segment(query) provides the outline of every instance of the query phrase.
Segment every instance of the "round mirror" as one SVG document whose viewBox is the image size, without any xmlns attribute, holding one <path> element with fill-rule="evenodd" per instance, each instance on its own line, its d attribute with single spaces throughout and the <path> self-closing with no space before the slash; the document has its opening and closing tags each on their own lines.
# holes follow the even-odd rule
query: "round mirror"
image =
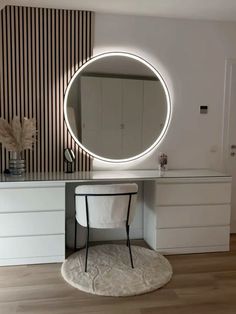
<svg viewBox="0 0 236 314">
<path fill-rule="evenodd" d="M 79 68 L 71 80 L 66 91 L 65 97 L 64 108 L 65 119 L 69 130 L 76 142 L 86 151 L 93 156 L 106 161 L 119 162 L 130 161 L 143 155 L 159 144 L 166 132 L 170 121 L 171 110 L 170 97 L 165 82 L 158 71 L 142 58 L 128 53 L 106 53 L 98 56 L 91 59 Z"/>
</svg>

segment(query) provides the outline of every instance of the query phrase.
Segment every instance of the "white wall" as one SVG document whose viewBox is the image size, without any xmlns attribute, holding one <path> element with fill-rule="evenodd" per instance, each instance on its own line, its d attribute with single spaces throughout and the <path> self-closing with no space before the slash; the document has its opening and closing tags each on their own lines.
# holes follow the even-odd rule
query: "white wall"
<svg viewBox="0 0 236 314">
<path fill-rule="evenodd" d="M 94 55 L 107 51 L 126 51 L 140 55 L 153 64 L 163 75 L 170 89 L 173 106 L 172 120 L 166 137 L 159 148 L 159 152 L 167 152 L 169 159 L 169 168 L 206 168 L 221 169 L 223 114 L 224 92 L 225 60 L 230 57 L 236 57 L 236 23 L 196 21 L 158 18 L 101 14 L 95 14 Z M 117 168 L 156 168 L 158 151 L 155 151 L 145 158 L 125 165 L 116 165 Z M 208 115 L 199 115 L 199 105 L 209 105 L 209 111 Z M 98 161 L 93 162 L 94 169 L 110 168 L 110 166 Z"/>
</svg>

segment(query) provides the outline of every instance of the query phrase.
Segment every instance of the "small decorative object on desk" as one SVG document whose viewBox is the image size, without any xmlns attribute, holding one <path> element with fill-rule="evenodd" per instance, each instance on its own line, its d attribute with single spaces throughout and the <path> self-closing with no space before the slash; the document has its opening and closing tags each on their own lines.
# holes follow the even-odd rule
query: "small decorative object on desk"
<svg viewBox="0 0 236 314">
<path fill-rule="evenodd" d="M 64 154 L 65 170 L 63 170 L 67 173 L 71 173 L 74 172 L 74 167 L 75 155 L 72 149 L 67 148 L 65 149 L 64 150 Z"/>
<path fill-rule="evenodd" d="M 168 156 L 166 154 L 162 153 L 161 152 L 158 159 L 159 163 L 159 169 L 160 171 L 164 171 L 167 170 Z"/>
<path fill-rule="evenodd" d="M 33 145 L 36 140 L 36 134 L 37 132 L 36 127 L 36 123 L 35 119 L 31 118 L 32 119 L 23 118 L 22 120 L 18 117 L 14 117 L 10 123 L 0 117 L 0 141 L 7 150 L 10 151 L 9 170 L 9 175 L 23 175 L 26 169 L 25 161 L 22 155 L 24 150 L 33 148 Z M 7 173 L 7 171 L 4 172 Z"/>
</svg>

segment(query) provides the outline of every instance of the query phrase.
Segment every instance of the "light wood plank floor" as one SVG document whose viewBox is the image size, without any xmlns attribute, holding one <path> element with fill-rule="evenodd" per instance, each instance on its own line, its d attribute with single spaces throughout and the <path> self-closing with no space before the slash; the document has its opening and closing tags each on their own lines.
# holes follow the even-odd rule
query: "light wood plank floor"
<svg viewBox="0 0 236 314">
<path fill-rule="evenodd" d="M 34 314 L 73 314 L 77 313 L 100 314 L 182 314 L 231 314 L 236 313 L 236 235 L 231 237 L 231 251 L 227 253 L 218 253 L 183 255 L 169 256 L 168 258 L 173 267 L 174 273 L 173 279 L 164 287 L 154 292 L 139 296 L 122 298 L 104 297 L 95 296 L 81 292 L 65 283 L 60 274 L 60 264 L 55 264 L 11 267 L 0 267 L 0 314 L 7 314 L 21 313 Z"/>
</svg>

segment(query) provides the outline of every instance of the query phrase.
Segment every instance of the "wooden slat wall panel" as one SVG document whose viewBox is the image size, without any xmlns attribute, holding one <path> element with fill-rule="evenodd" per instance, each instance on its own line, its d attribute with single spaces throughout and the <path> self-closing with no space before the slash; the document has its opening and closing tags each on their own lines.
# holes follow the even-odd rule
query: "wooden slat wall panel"
<svg viewBox="0 0 236 314">
<path fill-rule="evenodd" d="M 10 121 L 15 115 L 22 117 L 36 118 L 38 131 L 38 140 L 33 150 L 25 152 L 26 163 L 28 172 L 55 172 L 64 170 L 63 152 L 64 148 L 69 147 L 75 151 L 76 158 L 75 171 L 90 171 L 91 157 L 78 146 L 70 135 L 64 122 L 63 109 L 64 94 L 69 81 L 79 67 L 92 56 L 93 13 L 88 11 L 78 11 L 10 6 L 6 6 L 0 13 L 0 116 Z M 4 148 L 0 147 L 0 173 L 8 167 L 9 154 Z"/>
</svg>

